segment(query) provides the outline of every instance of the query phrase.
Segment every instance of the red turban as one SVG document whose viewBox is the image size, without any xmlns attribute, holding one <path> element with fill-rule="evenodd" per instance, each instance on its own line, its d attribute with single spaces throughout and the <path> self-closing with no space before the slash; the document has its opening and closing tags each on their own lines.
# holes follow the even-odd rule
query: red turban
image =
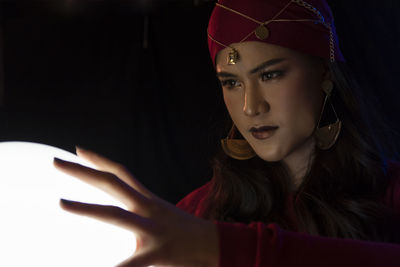
<svg viewBox="0 0 400 267">
<path fill-rule="evenodd" d="M 335 60 L 344 61 L 344 58 L 339 48 L 332 11 L 325 0 L 310 0 L 306 1 L 300 0 L 219 0 L 214 9 L 209 20 L 208 31 L 208 44 L 211 58 L 215 66 L 215 58 L 218 52 L 234 43 L 238 43 L 242 41 L 260 41 L 292 49 L 303 53 L 328 59 L 335 62 Z M 256 34 L 256 30 L 261 25 L 267 29 L 263 29 L 265 35 L 260 39 Z"/>
</svg>

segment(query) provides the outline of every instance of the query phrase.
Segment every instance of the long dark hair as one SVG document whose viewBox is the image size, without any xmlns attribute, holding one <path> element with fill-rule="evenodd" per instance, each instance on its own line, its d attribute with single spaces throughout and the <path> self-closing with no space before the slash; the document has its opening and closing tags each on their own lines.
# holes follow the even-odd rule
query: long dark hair
<svg viewBox="0 0 400 267">
<path fill-rule="evenodd" d="M 257 157 L 244 161 L 235 160 L 227 156 L 222 150 L 218 152 L 213 161 L 214 178 L 207 199 L 208 207 L 206 217 L 224 221 L 248 223 L 254 221 L 262 221 L 266 223 L 278 223 L 283 229 L 296 230 L 316 235 L 378 241 L 397 242 L 393 237 L 388 223 L 393 222 L 392 211 L 382 203 L 390 178 L 387 174 L 387 158 L 396 156 L 384 142 L 391 133 L 388 125 L 379 115 L 376 109 L 371 110 L 360 91 L 344 62 L 329 63 L 335 87 L 330 100 L 343 124 L 341 133 L 335 145 L 329 150 L 317 150 L 313 162 L 296 193 L 290 191 L 289 175 L 280 162 L 266 162 Z M 292 207 L 296 221 L 289 220 L 287 214 L 288 207 Z M 240 138 L 240 133 L 236 131 L 236 136 Z M 379 132 L 371 130 L 379 128 Z"/>
</svg>

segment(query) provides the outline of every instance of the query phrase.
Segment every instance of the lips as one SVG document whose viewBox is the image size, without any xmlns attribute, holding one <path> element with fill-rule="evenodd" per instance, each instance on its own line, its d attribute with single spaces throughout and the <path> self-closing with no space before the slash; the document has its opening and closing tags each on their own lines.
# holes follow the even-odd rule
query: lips
<svg viewBox="0 0 400 267">
<path fill-rule="evenodd" d="M 254 138 L 261 140 L 267 139 L 273 135 L 279 127 L 275 126 L 264 126 L 260 127 L 252 127 L 250 130 L 250 131 Z"/>
<path fill-rule="evenodd" d="M 250 130 L 251 132 L 256 131 L 261 131 L 272 130 L 278 128 L 277 126 L 262 126 L 260 127 L 252 127 Z"/>
</svg>

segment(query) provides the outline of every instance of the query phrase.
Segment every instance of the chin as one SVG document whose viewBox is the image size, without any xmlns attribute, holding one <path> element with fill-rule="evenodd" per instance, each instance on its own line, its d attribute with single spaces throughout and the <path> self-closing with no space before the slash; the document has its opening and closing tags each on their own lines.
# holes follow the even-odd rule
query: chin
<svg viewBox="0 0 400 267">
<path fill-rule="evenodd" d="M 270 151 L 255 151 L 258 157 L 259 157 L 263 160 L 269 162 L 277 162 L 282 160 L 283 158 L 282 153 L 277 152 L 279 151 L 274 151 L 268 150 Z"/>
</svg>

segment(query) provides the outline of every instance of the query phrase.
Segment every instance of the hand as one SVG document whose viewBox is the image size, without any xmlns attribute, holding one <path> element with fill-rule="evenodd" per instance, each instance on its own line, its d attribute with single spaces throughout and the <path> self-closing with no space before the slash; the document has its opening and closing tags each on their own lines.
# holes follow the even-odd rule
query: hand
<svg viewBox="0 0 400 267">
<path fill-rule="evenodd" d="M 127 210 L 117 207 L 83 203 L 73 201 L 61 200 L 60 206 L 67 211 L 90 217 L 125 228 L 134 232 L 137 238 L 137 247 L 133 256 L 119 265 L 121 267 L 140 267 L 153 265 L 160 266 L 205 266 L 210 267 L 218 265 L 219 248 L 216 225 L 211 222 L 196 217 L 181 210 L 156 196 L 139 183 L 125 167 L 90 151 L 77 148 L 77 155 L 94 164 L 99 170 L 95 170 L 75 163 L 55 159 L 54 164 L 56 168 L 85 182 L 101 189 L 119 200 L 126 205 Z"/>
</svg>

